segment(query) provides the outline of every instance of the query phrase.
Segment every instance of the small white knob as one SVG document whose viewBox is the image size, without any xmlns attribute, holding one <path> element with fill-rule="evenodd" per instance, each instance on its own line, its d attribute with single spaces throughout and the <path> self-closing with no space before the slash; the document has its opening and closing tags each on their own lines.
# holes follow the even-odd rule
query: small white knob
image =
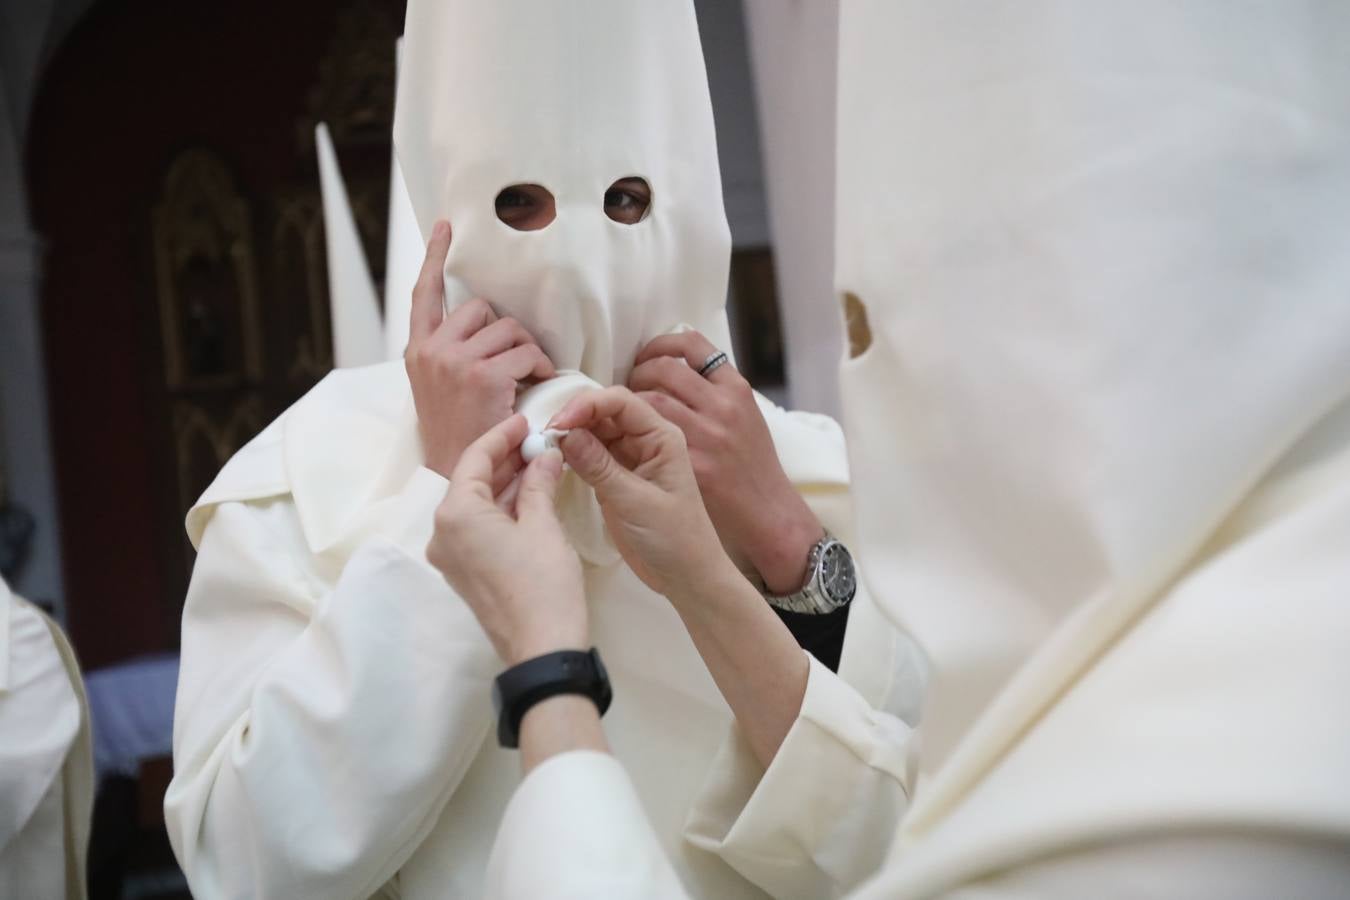
<svg viewBox="0 0 1350 900">
<path fill-rule="evenodd" d="M 521 456 L 527 464 L 542 455 L 548 450 L 558 448 L 562 438 L 567 432 L 554 429 L 547 429 L 541 432 L 532 432 L 523 441 L 521 447 Z"/>
</svg>

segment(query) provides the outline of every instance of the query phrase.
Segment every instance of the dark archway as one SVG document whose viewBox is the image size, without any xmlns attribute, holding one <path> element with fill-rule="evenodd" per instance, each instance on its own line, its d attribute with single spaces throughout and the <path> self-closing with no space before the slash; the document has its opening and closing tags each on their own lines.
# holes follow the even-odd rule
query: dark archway
<svg viewBox="0 0 1350 900">
<path fill-rule="evenodd" d="M 86 668 L 174 646 L 191 557 L 181 529 L 185 507 L 229 454 L 325 373 L 331 360 L 321 222 L 312 140 L 315 119 L 330 122 L 374 268 L 383 263 L 393 81 L 393 38 L 402 30 L 402 0 L 188 3 L 171 0 L 111 0 L 99 4 L 75 27 L 51 59 L 33 107 L 26 151 L 32 222 L 44 241 L 42 309 L 70 629 Z"/>
</svg>

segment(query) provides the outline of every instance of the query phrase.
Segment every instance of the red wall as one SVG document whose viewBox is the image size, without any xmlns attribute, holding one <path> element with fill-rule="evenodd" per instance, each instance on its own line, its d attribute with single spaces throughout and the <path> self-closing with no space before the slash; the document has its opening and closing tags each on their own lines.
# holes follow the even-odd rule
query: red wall
<svg viewBox="0 0 1350 900">
<path fill-rule="evenodd" d="M 42 300 L 70 628 L 86 668 L 176 645 L 175 581 L 160 539 L 162 516 L 183 512 L 163 509 L 164 483 L 173 476 L 157 429 L 164 429 L 157 318 L 149 224 L 169 159 L 185 147 L 201 144 L 219 152 L 231 164 L 240 192 L 256 198 L 313 173 L 313 162 L 298 151 L 296 130 L 332 35 L 338 2 L 238 0 L 223 3 L 111 0 L 96 6 L 53 56 L 34 108 L 26 157 L 34 227 L 46 240 Z M 394 24 L 402 24 L 401 3 L 380 2 Z"/>
</svg>

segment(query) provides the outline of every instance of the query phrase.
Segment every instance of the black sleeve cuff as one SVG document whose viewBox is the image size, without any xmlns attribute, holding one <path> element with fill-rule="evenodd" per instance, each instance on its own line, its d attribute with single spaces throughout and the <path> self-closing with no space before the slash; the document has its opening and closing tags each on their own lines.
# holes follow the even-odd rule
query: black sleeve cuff
<svg viewBox="0 0 1350 900">
<path fill-rule="evenodd" d="M 772 607 L 780 619 L 788 628 L 801 647 L 810 653 L 822 664 L 835 673 L 838 669 L 851 603 L 827 614 L 810 614 L 787 611 Z"/>
</svg>

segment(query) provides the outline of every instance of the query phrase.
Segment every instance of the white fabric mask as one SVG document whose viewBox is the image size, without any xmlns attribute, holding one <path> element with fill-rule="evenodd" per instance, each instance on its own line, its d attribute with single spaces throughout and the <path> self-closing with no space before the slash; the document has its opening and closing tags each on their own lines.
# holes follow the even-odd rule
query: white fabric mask
<svg viewBox="0 0 1350 900">
<path fill-rule="evenodd" d="M 1056 641 L 1067 644 L 1066 660 L 1117 633 L 1176 577 L 1242 497 L 1350 393 L 1350 145 L 1344 123 L 1350 108 L 1350 7 L 1307 1 L 1239 7 L 1226 2 L 936 4 L 911 0 L 844 0 L 840 30 L 837 289 L 860 297 L 870 318 L 871 347 L 841 368 L 864 573 L 876 598 L 924 645 L 934 667 L 924 726 L 923 773 L 935 772 L 984 712 L 1051 699 L 1072 674 L 1022 670 L 1035 653 Z M 993 747 L 1009 734 L 963 745 Z"/>
<path fill-rule="evenodd" d="M 731 239 L 723 208 L 712 112 L 692 4 L 670 0 L 589 0 L 577 4 L 541 0 L 412 0 L 408 6 L 395 126 L 395 144 L 424 240 L 439 217 L 452 222 L 452 243 L 444 270 L 448 308 L 479 295 L 532 331 L 559 370 L 578 370 L 603 385 L 625 382 L 637 350 L 649 339 L 683 324 L 699 329 L 718 347 L 731 348 L 724 308 Z M 538 231 L 518 231 L 496 218 L 495 199 L 505 187 L 540 184 L 556 198 L 556 219 Z M 652 192 L 648 214 L 637 224 L 621 224 L 605 216 L 604 195 L 617 179 L 644 178 Z"/>
</svg>

